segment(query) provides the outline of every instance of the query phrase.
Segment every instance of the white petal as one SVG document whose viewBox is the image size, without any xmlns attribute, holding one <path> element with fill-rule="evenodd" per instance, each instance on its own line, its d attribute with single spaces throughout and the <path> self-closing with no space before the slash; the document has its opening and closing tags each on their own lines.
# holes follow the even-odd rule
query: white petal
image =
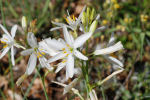
<svg viewBox="0 0 150 100">
<path fill-rule="evenodd" d="M 69 44 L 71 47 L 73 44 L 74 40 L 71 34 L 68 32 L 67 27 L 66 28 L 64 25 L 63 30 L 64 37 L 68 45 Z"/>
<path fill-rule="evenodd" d="M 114 45 L 115 41 L 114 32 L 113 34 L 112 32 L 111 37 L 107 46 L 108 47 Z"/>
<path fill-rule="evenodd" d="M 94 33 L 100 32 L 100 31 L 105 29 L 106 27 L 107 26 L 102 26 L 98 28 L 97 28 Z"/>
<path fill-rule="evenodd" d="M 48 54 L 51 56 L 53 56 L 57 54 L 57 51 L 50 47 L 49 47 L 45 41 L 41 41 L 40 43 L 39 41 L 39 50 Z"/>
<path fill-rule="evenodd" d="M 84 60 L 88 60 L 88 58 L 82 54 L 82 53 L 77 50 L 74 50 L 74 55 L 80 59 Z"/>
<path fill-rule="evenodd" d="M 25 56 L 30 54 L 35 50 L 32 49 L 28 49 L 23 51 L 22 50 L 21 55 Z"/>
<path fill-rule="evenodd" d="M 59 63 L 57 68 L 55 72 L 56 73 L 57 73 L 63 68 L 65 68 L 63 67 L 67 64 L 65 63 Z"/>
<path fill-rule="evenodd" d="M 67 24 L 55 22 L 52 21 L 52 23 L 61 27 L 65 26 Z"/>
<path fill-rule="evenodd" d="M 4 49 L 1 55 L 0 54 L 0 59 L 9 51 L 10 47 L 8 47 L 4 48 Z"/>
<path fill-rule="evenodd" d="M 65 53 L 61 52 L 52 57 L 46 62 L 50 63 L 56 61 L 65 57 L 67 55 Z"/>
<path fill-rule="evenodd" d="M 120 65 L 118 66 L 123 67 L 122 61 L 121 63 L 118 59 L 117 59 L 111 56 L 104 56 L 105 58 L 113 64 Z"/>
<path fill-rule="evenodd" d="M 65 45 L 64 44 L 55 39 L 54 39 L 49 38 L 44 40 L 45 42 L 49 47 L 50 48 L 54 49 L 55 50 L 63 50 L 61 49 L 65 47 Z"/>
<path fill-rule="evenodd" d="M 0 24 L 0 26 L 5 33 L 11 38 L 11 37 L 8 31 Z"/>
<path fill-rule="evenodd" d="M 85 12 L 86 6 L 84 6 L 76 22 L 78 25 L 80 21 L 80 20 L 82 17 L 84 10 Z"/>
<path fill-rule="evenodd" d="M 14 25 L 11 30 L 12 39 L 13 38 L 14 38 L 16 33 L 17 27 L 17 25 Z"/>
<path fill-rule="evenodd" d="M 1 41 L 3 41 L 7 43 L 8 43 L 12 42 L 12 38 L 10 38 L 10 36 L 6 34 L 3 34 L 2 39 L 1 37 Z"/>
<path fill-rule="evenodd" d="M 121 42 L 120 41 L 114 45 L 107 48 L 102 49 L 98 50 L 97 50 L 93 53 L 96 55 L 104 55 L 112 53 L 117 51 L 123 49 L 123 46 Z"/>
<path fill-rule="evenodd" d="M 90 98 L 90 100 L 98 100 L 95 90 L 92 89 L 89 94 Z"/>
<path fill-rule="evenodd" d="M 74 57 L 70 54 L 67 58 L 66 70 L 67 72 L 69 77 L 72 78 L 74 74 Z"/>
<path fill-rule="evenodd" d="M 33 33 L 31 32 L 29 32 L 27 38 L 28 44 L 32 47 L 33 47 L 37 46 L 37 40 Z"/>
<path fill-rule="evenodd" d="M 80 47 L 92 36 L 92 32 L 88 32 L 90 33 L 86 33 L 80 36 L 75 40 L 74 44 L 74 48 L 76 48 Z"/>
<path fill-rule="evenodd" d="M 51 28 L 50 31 L 54 31 L 59 29 L 63 27 L 53 27 L 55 28 Z"/>
<path fill-rule="evenodd" d="M 78 82 L 78 78 L 75 78 L 69 85 L 65 86 L 63 94 L 65 94 L 69 92 L 77 83 Z"/>
<path fill-rule="evenodd" d="M 12 45 L 11 50 L 11 57 L 12 65 L 14 66 L 15 65 L 14 54 L 14 47 Z"/>
<path fill-rule="evenodd" d="M 29 59 L 27 68 L 26 73 L 28 75 L 30 75 L 32 73 L 36 66 L 37 60 L 37 58 L 35 54 L 33 53 L 32 53 Z"/>
<path fill-rule="evenodd" d="M 43 68 L 45 67 L 49 70 L 52 71 L 53 70 L 53 66 L 52 68 L 48 62 L 47 64 L 47 59 L 44 57 L 40 57 L 39 59 L 40 63 Z"/>
</svg>

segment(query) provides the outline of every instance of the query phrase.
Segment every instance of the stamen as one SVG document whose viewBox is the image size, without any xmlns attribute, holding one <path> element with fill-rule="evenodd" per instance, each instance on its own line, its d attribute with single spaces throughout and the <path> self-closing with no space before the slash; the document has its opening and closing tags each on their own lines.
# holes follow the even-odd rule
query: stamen
<svg viewBox="0 0 150 100">
<path fill-rule="evenodd" d="M 67 53 L 65 50 L 63 53 Z"/>
<path fill-rule="evenodd" d="M 73 21 L 75 21 L 75 16 L 73 14 Z"/>
<path fill-rule="evenodd" d="M 67 58 L 69 54 L 67 54 L 66 56 Z"/>
<path fill-rule="evenodd" d="M 67 60 L 63 60 L 62 63 L 65 63 L 66 61 Z"/>
<path fill-rule="evenodd" d="M 3 48 L 9 47 L 8 46 L 8 44 L 6 44 Z"/>
<path fill-rule="evenodd" d="M 63 52 L 65 49 L 66 48 L 62 48 Z"/>
<path fill-rule="evenodd" d="M 69 24 L 69 21 L 66 17 L 65 19 L 68 24 Z"/>
</svg>

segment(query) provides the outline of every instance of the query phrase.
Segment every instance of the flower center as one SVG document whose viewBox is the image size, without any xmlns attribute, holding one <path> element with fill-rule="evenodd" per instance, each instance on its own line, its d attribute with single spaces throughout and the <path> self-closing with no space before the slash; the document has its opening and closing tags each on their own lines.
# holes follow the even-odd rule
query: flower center
<svg viewBox="0 0 150 100">
<path fill-rule="evenodd" d="M 62 48 L 63 53 L 66 54 L 66 58 L 69 54 L 73 53 L 73 51 L 74 49 L 68 44 L 66 44 L 66 48 Z"/>
<path fill-rule="evenodd" d="M 73 24 L 75 21 L 76 20 L 74 14 L 71 19 L 71 16 L 70 16 L 66 18 L 65 19 L 68 24 Z"/>
<path fill-rule="evenodd" d="M 45 52 L 42 52 L 42 50 L 39 50 L 36 46 L 34 49 L 35 53 L 37 56 L 37 58 L 39 58 L 45 55 Z"/>
</svg>

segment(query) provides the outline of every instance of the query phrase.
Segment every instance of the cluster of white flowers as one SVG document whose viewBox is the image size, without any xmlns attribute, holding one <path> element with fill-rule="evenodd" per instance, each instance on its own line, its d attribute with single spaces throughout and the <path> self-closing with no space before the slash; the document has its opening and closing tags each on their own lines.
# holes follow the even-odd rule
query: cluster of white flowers
<svg viewBox="0 0 150 100">
<path fill-rule="evenodd" d="M 75 69 L 74 67 L 75 63 L 75 59 L 77 58 L 85 61 L 89 58 L 83 54 L 82 53 L 79 48 L 83 46 L 87 40 L 91 38 L 94 33 L 99 31 L 105 28 L 104 26 L 97 28 L 98 20 L 100 17 L 100 15 L 97 15 L 94 19 L 93 14 L 90 18 L 90 19 L 86 18 L 85 12 L 86 6 L 85 6 L 80 14 L 78 18 L 72 17 L 72 19 L 68 12 L 68 15 L 66 19 L 68 25 L 63 23 L 51 22 L 56 25 L 58 26 L 51 29 L 51 31 L 53 31 L 62 28 L 63 30 L 64 40 L 60 37 L 58 40 L 50 38 L 43 39 L 43 40 L 39 42 L 38 43 L 36 38 L 32 32 L 28 32 L 27 39 L 28 44 L 32 48 L 22 51 L 21 54 L 22 56 L 30 55 L 30 56 L 25 74 L 19 79 L 17 83 L 18 85 L 22 82 L 24 78 L 32 73 L 35 68 L 37 63 L 37 59 L 38 59 L 40 63 L 42 68 L 46 68 L 51 71 L 55 69 L 50 64 L 54 62 L 61 59 L 61 61 L 57 66 L 56 70 L 55 71 L 56 73 L 60 71 L 62 68 L 66 67 L 66 80 L 73 77 L 75 73 Z M 17 25 L 14 25 L 11 30 L 11 36 L 9 33 L 0 23 L 0 26 L 5 33 L 1 39 L 1 43 L 5 45 L 2 50 L 3 51 L 0 56 L 0 60 L 11 48 L 11 56 L 12 64 L 15 65 L 14 54 L 14 46 L 18 48 L 22 48 L 25 49 L 25 48 L 17 43 L 14 39 L 16 33 L 17 27 Z M 123 46 L 120 41 L 115 44 L 114 42 L 115 40 L 114 36 L 112 35 L 108 44 L 107 43 L 107 48 L 95 50 L 92 54 L 95 55 L 103 55 L 107 60 L 116 65 L 122 68 L 124 66 L 123 65 L 120 61 L 113 57 L 108 54 L 110 54 L 119 50 L 123 49 Z M 65 90 L 64 92 L 66 93 L 73 88 L 73 87 L 77 82 L 78 79 L 76 79 L 68 85 L 65 85 Z M 91 98 L 91 99 L 92 100 L 96 100 L 92 98 L 97 98 L 94 90 L 92 90 L 89 94 Z M 71 29 L 75 32 L 76 36 L 75 36 L 69 32 L 67 28 Z M 79 36 L 78 35 L 76 31 L 79 29 L 83 34 Z M 23 28 L 26 26 L 24 21 L 23 22 Z M 47 55 L 51 56 L 48 60 L 46 55 Z M 23 20 L 25 20 L 24 16 Z M 88 23 L 86 22 L 90 22 L 90 24 Z M 90 20 L 91 19 L 91 21 L 87 21 Z"/>
</svg>

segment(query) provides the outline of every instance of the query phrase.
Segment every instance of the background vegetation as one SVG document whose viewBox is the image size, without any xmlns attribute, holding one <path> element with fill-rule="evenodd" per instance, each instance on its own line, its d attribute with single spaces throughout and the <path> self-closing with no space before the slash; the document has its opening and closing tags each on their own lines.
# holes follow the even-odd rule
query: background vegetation
<svg viewBox="0 0 150 100">
<path fill-rule="evenodd" d="M 97 12 L 101 15 L 99 22 L 99 26 L 107 25 L 107 29 L 101 32 L 96 33 L 91 40 L 90 44 L 95 44 L 95 47 L 88 47 L 89 49 L 94 50 L 97 43 L 103 44 L 107 43 L 110 37 L 112 32 L 114 32 L 116 38 L 122 42 L 125 49 L 116 54 L 118 57 L 124 64 L 124 71 L 104 84 L 100 87 L 96 89 L 99 100 L 150 100 L 150 6 L 149 4 L 150 0 L 87 0 L 0 0 L 0 23 L 7 27 L 8 30 L 10 30 L 11 26 L 15 24 L 19 25 L 18 35 L 17 33 L 16 39 L 20 41 L 24 41 L 25 37 L 23 37 L 25 33 L 23 31 L 21 27 L 21 20 L 22 16 L 26 16 L 29 22 L 33 21 L 36 22 L 35 30 L 35 34 L 39 41 L 40 40 L 49 37 L 63 37 L 62 32 L 58 31 L 50 32 L 50 28 L 54 27 L 50 21 L 64 22 L 67 15 L 67 9 L 71 15 L 73 14 L 77 17 L 81 11 L 84 5 L 86 5 L 90 7 L 94 7 Z M 51 83 L 51 80 L 63 81 L 65 75 L 63 71 L 56 75 L 55 73 L 47 72 L 47 70 L 40 70 L 40 74 L 36 72 L 26 79 L 21 86 L 22 87 L 17 87 L 15 83 L 18 78 L 24 73 L 27 65 L 28 57 L 23 57 L 19 54 L 19 50 L 18 50 L 15 57 L 16 59 L 16 66 L 12 67 L 9 58 L 10 58 L 9 54 L 0 60 L 0 100 L 19 100 L 23 99 L 30 100 L 45 100 L 42 82 L 44 82 L 46 91 L 50 100 L 67 100 L 67 97 L 77 100 L 80 99 L 75 95 L 71 94 L 63 95 L 63 88 L 55 84 Z M 102 79 L 112 73 L 114 69 L 106 60 L 99 56 L 95 61 L 91 61 L 91 65 L 89 74 L 91 79 L 93 83 L 98 80 Z M 80 87 L 84 87 L 83 82 L 81 82 L 76 88 L 79 88 L 82 95 L 87 91 Z M 3 33 L 1 30 L 0 35 L 1 37 Z M 65 82 L 68 84 L 71 80 Z"/>
</svg>

